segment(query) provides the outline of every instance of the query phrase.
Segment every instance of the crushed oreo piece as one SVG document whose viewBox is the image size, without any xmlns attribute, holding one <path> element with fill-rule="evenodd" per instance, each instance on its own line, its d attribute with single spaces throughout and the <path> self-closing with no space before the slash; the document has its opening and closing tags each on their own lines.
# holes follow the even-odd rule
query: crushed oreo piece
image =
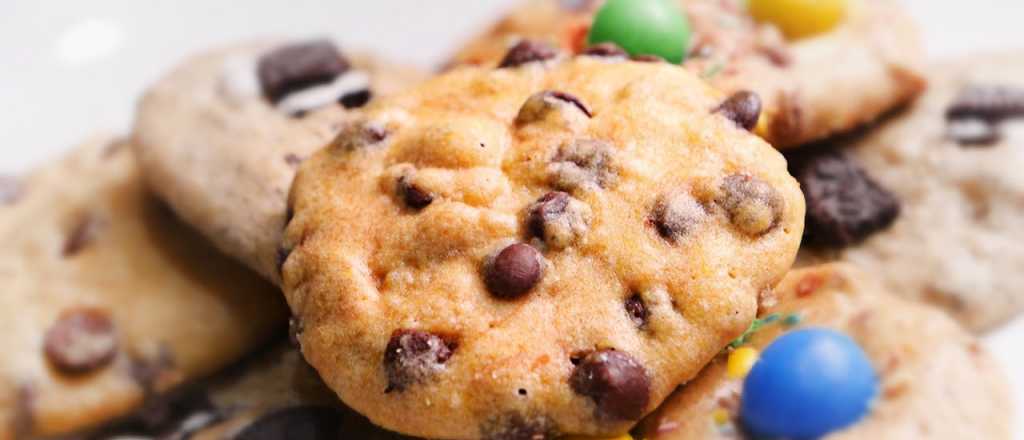
<svg viewBox="0 0 1024 440">
<path fill-rule="evenodd" d="M 795 158 L 792 162 L 794 174 L 800 183 L 805 195 L 807 206 L 805 233 L 808 243 L 820 246 L 840 248 L 855 244 L 888 227 L 895 221 L 900 212 L 900 204 L 895 196 L 871 178 L 864 169 L 843 153 L 832 150 L 826 150 Z"/>
<path fill-rule="evenodd" d="M 558 51 L 553 47 L 545 43 L 531 40 L 523 40 L 511 47 L 505 56 L 499 64 L 498 68 L 512 68 L 521 66 L 527 63 L 550 60 L 558 56 Z"/>
<path fill-rule="evenodd" d="M 966 119 L 948 120 L 946 133 L 948 138 L 956 142 L 962 146 L 986 146 L 996 144 L 1002 137 L 1001 132 L 997 124 L 981 119 L 970 118 Z"/>
<path fill-rule="evenodd" d="M 345 94 L 339 100 L 339 102 L 344 108 L 349 109 L 364 107 L 372 98 L 372 92 L 368 89 L 364 89 Z"/>
<path fill-rule="evenodd" d="M 998 122 L 1007 118 L 1024 117 L 1024 88 L 999 85 L 975 85 L 967 85 L 948 108 L 946 114 L 947 120 L 964 119 L 979 119 L 991 122 Z"/>
<path fill-rule="evenodd" d="M 268 100 L 275 104 L 291 93 L 314 86 L 332 82 L 335 78 L 349 70 L 350 64 L 333 43 L 326 40 L 313 41 L 285 46 L 266 54 L 260 58 L 257 68 L 258 77 L 264 94 Z"/>
</svg>

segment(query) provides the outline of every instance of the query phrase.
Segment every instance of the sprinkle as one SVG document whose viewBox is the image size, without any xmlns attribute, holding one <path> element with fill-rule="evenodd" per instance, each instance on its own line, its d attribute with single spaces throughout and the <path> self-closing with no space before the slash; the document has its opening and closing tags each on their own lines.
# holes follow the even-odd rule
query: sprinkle
<svg viewBox="0 0 1024 440">
<path fill-rule="evenodd" d="M 753 366 L 759 358 L 759 354 L 757 350 L 751 347 L 742 347 L 733 351 L 729 356 L 727 363 L 727 376 L 731 379 L 740 379 L 745 378 Z"/>
<path fill-rule="evenodd" d="M 747 343 L 752 335 L 768 324 L 773 323 L 779 319 L 779 315 L 776 313 L 772 313 L 762 318 L 756 319 L 742 335 L 729 344 L 729 348 L 737 348 Z"/>
<path fill-rule="evenodd" d="M 719 61 L 712 64 L 708 66 L 701 72 L 700 77 L 704 80 L 709 80 L 715 77 L 724 70 L 725 64 Z"/>
<path fill-rule="evenodd" d="M 782 324 L 787 327 L 792 327 L 800 324 L 802 320 L 801 315 L 794 313 L 790 313 L 792 314 L 787 315 L 783 321 Z"/>
<path fill-rule="evenodd" d="M 728 411 L 722 408 L 718 408 L 713 411 L 712 415 L 716 425 L 721 426 L 728 424 L 730 420 L 730 415 Z"/>
</svg>

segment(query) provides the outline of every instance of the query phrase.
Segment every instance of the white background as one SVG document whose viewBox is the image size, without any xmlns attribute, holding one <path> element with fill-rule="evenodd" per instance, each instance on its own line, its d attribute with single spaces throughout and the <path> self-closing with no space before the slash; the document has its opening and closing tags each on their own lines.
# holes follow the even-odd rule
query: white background
<svg viewBox="0 0 1024 440">
<path fill-rule="evenodd" d="M 0 0 L 0 173 L 21 173 L 59 153 L 96 131 L 125 131 L 130 125 L 133 102 L 145 86 L 187 54 L 213 45 L 248 37 L 274 35 L 302 37 L 316 35 L 332 35 L 347 46 L 374 49 L 386 57 L 427 67 L 439 65 L 462 40 L 485 26 L 515 0 L 266 0 Z M 1024 49 L 1024 0 L 903 0 L 923 27 L 929 53 L 937 58 L 981 50 Z M 987 345 L 1003 361 L 1013 381 L 1017 400 L 1024 403 L 1024 378 L 1020 377 L 1024 363 L 1024 319 L 986 338 Z M 1018 405 L 1016 421 L 1024 420 L 1024 412 Z"/>
</svg>

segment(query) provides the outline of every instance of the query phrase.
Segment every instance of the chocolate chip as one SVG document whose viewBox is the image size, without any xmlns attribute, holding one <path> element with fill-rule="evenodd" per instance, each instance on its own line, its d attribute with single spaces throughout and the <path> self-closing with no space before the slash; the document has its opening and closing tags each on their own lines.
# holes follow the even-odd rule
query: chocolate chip
<svg viewBox="0 0 1024 440">
<path fill-rule="evenodd" d="M 619 46 L 613 43 L 608 42 L 604 43 L 601 43 L 587 47 L 581 54 L 585 56 L 589 56 L 607 58 L 626 58 L 629 56 L 627 52 Z"/>
<path fill-rule="evenodd" d="M 703 222 L 707 215 L 706 209 L 688 191 L 675 191 L 658 201 L 651 213 L 650 221 L 661 237 L 672 243 L 676 243 L 687 235 Z"/>
<path fill-rule="evenodd" d="M 484 440 L 547 440 L 557 438 L 557 431 L 552 423 L 547 417 L 539 416 L 527 416 L 517 413 L 510 413 L 487 421 L 480 427 Z"/>
<path fill-rule="evenodd" d="M 82 215 L 78 219 L 65 241 L 61 251 L 63 258 L 72 257 L 76 255 L 93 242 L 100 231 L 106 225 L 103 221 L 91 215 Z"/>
<path fill-rule="evenodd" d="M 276 252 L 275 258 L 277 270 L 279 275 L 283 273 L 283 267 L 287 261 L 293 249 L 283 247 L 279 247 Z"/>
<path fill-rule="evenodd" d="M 336 408 L 316 405 L 307 405 L 282 409 L 264 415 L 233 437 L 234 440 L 278 440 L 282 439 L 321 440 L 334 440 L 348 438 L 343 427 L 344 414 Z"/>
<path fill-rule="evenodd" d="M 389 133 L 383 124 L 372 122 L 356 122 L 346 124 L 341 128 L 338 134 L 329 146 L 330 149 L 346 152 L 352 151 L 380 143 L 386 139 Z"/>
<path fill-rule="evenodd" d="M 339 102 L 344 108 L 349 109 L 357 108 L 365 106 L 371 99 L 373 95 L 371 91 L 367 89 L 346 94 L 339 99 Z"/>
<path fill-rule="evenodd" d="M 577 98 L 570 94 L 558 91 L 543 91 L 535 94 L 528 98 L 520 110 L 515 121 L 517 125 L 524 125 L 544 120 L 554 112 L 562 112 L 561 114 L 566 115 L 570 112 L 576 112 L 588 118 L 592 117 L 591 111 Z"/>
<path fill-rule="evenodd" d="M 726 211 L 733 225 L 745 234 L 756 237 L 764 234 L 776 227 L 781 219 L 784 208 L 784 201 L 775 189 L 767 183 L 755 177 L 744 174 L 733 174 L 724 179 L 719 189 L 719 194 L 714 201 Z"/>
<path fill-rule="evenodd" d="M 397 189 L 399 197 L 401 197 L 405 204 L 411 208 L 418 210 L 425 208 L 431 204 L 434 200 L 434 196 L 430 193 L 411 182 L 409 176 L 403 176 L 398 179 Z"/>
<path fill-rule="evenodd" d="M 455 344 L 437 335 L 423 331 L 402 329 L 394 331 L 388 343 L 384 355 L 384 365 L 388 380 L 388 386 L 384 393 L 396 391 L 400 392 L 435 375 L 444 368 L 444 364 L 450 359 L 455 349 Z"/>
<path fill-rule="evenodd" d="M 947 121 L 947 137 L 956 142 L 962 146 L 988 146 L 997 143 L 1002 137 L 1001 132 L 996 123 L 991 122 L 981 119 L 971 118 L 969 119 L 956 119 Z"/>
<path fill-rule="evenodd" d="M 555 191 L 547 193 L 531 205 L 528 209 L 526 220 L 527 228 L 532 236 L 540 238 L 549 246 L 556 249 L 566 248 L 582 240 L 589 228 L 590 210 L 588 206 L 564 192 Z"/>
<path fill-rule="evenodd" d="M 543 276 L 542 257 L 536 249 L 526 244 L 518 243 L 507 246 L 485 265 L 484 273 L 485 282 L 489 291 L 495 296 L 502 299 L 515 299 L 527 293 L 540 281 Z"/>
<path fill-rule="evenodd" d="M 899 201 L 894 195 L 874 181 L 865 171 L 844 154 L 833 151 L 824 151 L 794 161 L 795 175 L 800 183 L 807 201 L 806 235 L 809 243 L 831 247 L 845 247 L 862 241 L 871 235 L 886 228 L 894 222 L 900 211 Z"/>
<path fill-rule="evenodd" d="M 4 176 L 0 175 L 0 205 L 12 205 L 20 199 L 23 193 L 23 187 L 19 179 L 9 176 Z"/>
<path fill-rule="evenodd" d="M 1008 118 L 1024 116 L 1024 89 L 1015 87 L 996 85 L 969 85 L 963 89 L 947 110 L 946 115 L 948 120 L 959 119 L 979 119 L 991 122 L 997 122 Z"/>
<path fill-rule="evenodd" d="M 631 60 L 636 62 L 655 63 L 663 63 L 667 61 L 664 58 L 657 55 L 649 54 L 642 54 L 631 57 Z"/>
<path fill-rule="evenodd" d="M 615 171 L 613 165 L 613 149 L 611 145 L 603 141 L 583 139 L 562 144 L 552 159 L 552 163 L 549 167 L 552 183 L 556 188 L 570 191 L 580 189 L 596 187 L 605 188 L 612 184 L 615 177 Z"/>
<path fill-rule="evenodd" d="M 523 40 L 511 47 L 499 65 L 498 68 L 511 68 L 520 66 L 527 63 L 550 60 L 558 56 L 558 51 L 550 45 L 542 42 L 530 40 Z"/>
<path fill-rule="evenodd" d="M 638 328 L 645 328 L 649 316 L 649 312 L 644 301 L 638 293 L 625 300 L 624 305 L 625 310 L 628 316 Z"/>
<path fill-rule="evenodd" d="M 93 371 L 106 365 L 111 361 L 116 353 L 118 344 L 113 322 L 105 311 L 89 308 L 80 308 L 64 312 L 45 334 L 44 343 L 44 353 L 52 365 L 64 374 L 81 374 Z"/>
<path fill-rule="evenodd" d="M 598 419 L 614 421 L 639 419 L 644 413 L 649 403 L 651 382 L 646 370 L 639 362 L 627 353 L 613 350 L 600 350 L 587 355 L 574 370 L 570 378 L 570 385 L 576 393 L 590 398 L 595 404 L 595 415 Z"/>
<path fill-rule="evenodd" d="M 287 153 L 284 157 L 285 163 L 294 168 L 297 168 L 302 163 L 304 159 L 298 155 L 293 153 Z"/>
<path fill-rule="evenodd" d="M 257 72 L 264 95 L 275 104 L 291 93 L 317 85 L 329 83 L 349 69 L 350 65 L 333 43 L 325 40 L 319 40 L 282 47 L 261 57 L 258 63 Z"/>
<path fill-rule="evenodd" d="M 755 93 L 747 91 L 741 91 L 735 93 L 728 98 L 717 107 L 713 112 L 719 114 L 734 122 L 740 127 L 748 131 L 752 131 L 757 125 L 762 109 L 762 104 L 759 96 Z"/>
</svg>

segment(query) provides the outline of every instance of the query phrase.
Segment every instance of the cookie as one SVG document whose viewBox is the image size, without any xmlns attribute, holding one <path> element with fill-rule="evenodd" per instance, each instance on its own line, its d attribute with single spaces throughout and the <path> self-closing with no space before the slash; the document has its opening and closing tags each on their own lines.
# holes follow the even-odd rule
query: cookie
<svg viewBox="0 0 1024 440">
<path fill-rule="evenodd" d="M 379 429 L 361 416 L 343 406 L 292 346 L 286 343 L 276 343 L 197 386 L 162 402 L 163 410 L 155 414 L 138 414 L 114 425 L 80 437 L 92 440 L 110 439 L 213 440 L 231 439 L 240 440 L 275 439 L 325 439 L 352 438 L 372 440 L 399 440 L 408 438 Z"/>
<path fill-rule="evenodd" d="M 800 328 L 817 327 L 833 328 L 848 335 L 865 350 L 879 377 L 880 392 L 869 413 L 854 425 L 829 435 L 827 439 L 906 438 L 971 438 L 1010 439 L 1011 405 L 1004 374 L 975 338 L 938 310 L 892 296 L 877 282 L 852 266 L 832 264 L 796 270 L 787 275 L 775 291 L 776 304 L 762 310 L 762 317 L 777 316 L 779 320 L 766 325 L 752 335 L 745 346 L 761 350 L 781 335 Z M 705 368 L 698 378 L 684 386 L 637 429 L 648 440 L 744 438 L 742 424 L 737 418 L 744 381 L 730 374 L 729 353 L 725 352 Z"/>
<path fill-rule="evenodd" d="M 85 143 L 66 158 L 25 178 L 18 199 L 0 206 L 0 234 L 5 245 L 0 255 L 0 274 L 6 282 L 0 302 L 5 328 L 0 339 L 5 354 L 0 365 L 0 439 L 54 435 L 88 428 L 133 411 L 150 397 L 229 365 L 281 328 L 288 311 L 273 287 L 208 246 L 200 236 L 176 220 L 171 211 L 147 193 L 131 152 L 122 142 L 102 136 Z"/>
<path fill-rule="evenodd" d="M 803 199 L 779 152 L 715 110 L 723 98 L 694 75 L 671 65 L 636 62 L 609 63 L 592 57 L 550 58 L 542 53 L 520 53 L 505 68 L 467 68 L 443 75 L 410 91 L 370 105 L 333 142 L 302 165 L 289 198 L 293 217 L 285 232 L 284 290 L 295 316 L 303 354 L 347 404 L 385 428 L 412 435 L 460 439 L 562 434 L 614 435 L 623 433 L 681 382 L 689 379 L 753 319 L 759 293 L 768 289 L 789 269 L 802 234 Z"/>
<path fill-rule="evenodd" d="M 276 283 L 279 279 L 277 246 L 284 223 L 287 192 L 299 162 L 332 139 L 348 112 L 366 104 L 373 96 L 390 93 L 418 80 L 421 74 L 409 68 L 392 65 L 368 56 L 347 54 L 325 40 L 242 44 L 191 57 L 147 91 L 139 104 L 132 141 L 149 184 L 184 220 L 197 228 L 219 248 Z"/>
<path fill-rule="evenodd" d="M 900 295 L 938 304 L 972 330 L 983 331 L 997 326 L 1024 311 L 1024 295 L 1018 287 L 1024 283 L 1019 269 L 1024 263 L 1024 225 L 1019 218 L 1024 209 L 1024 180 L 1019 171 L 1024 165 L 1024 81 L 1020 80 L 1024 67 L 1016 53 L 1004 53 L 953 60 L 934 66 L 931 89 L 912 107 L 868 133 L 837 145 L 836 150 L 799 158 L 795 172 L 808 198 L 808 247 L 803 258 L 809 262 L 833 259 L 848 260 L 881 277 L 890 291 Z"/>
<path fill-rule="evenodd" d="M 753 92 L 759 97 L 765 116 L 756 131 L 779 149 L 804 144 L 855 128 L 906 102 L 923 89 L 922 67 L 924 54 L 915 25 L 896 2 L 889 0 L 850 1 L 844 18 L 830 31 L 809 38 L 786 39 L 775 25 L 753 20 L 741 0 L 687 0 L 681 2 L 691 25 L 689 53 L 683 65 L 729 95 L 742 92 Z M 526 39 L 575 53 L 585 52 L 610 59 L 622 59 L 624 53 L 606 45 L 588 49 L 586 41 L 594 15 L 603 1 L 528 0 L 486 32 L 469 43 L 455 55 L 451 65 L 496 65 L 508 48 Z"/>
</svg>

